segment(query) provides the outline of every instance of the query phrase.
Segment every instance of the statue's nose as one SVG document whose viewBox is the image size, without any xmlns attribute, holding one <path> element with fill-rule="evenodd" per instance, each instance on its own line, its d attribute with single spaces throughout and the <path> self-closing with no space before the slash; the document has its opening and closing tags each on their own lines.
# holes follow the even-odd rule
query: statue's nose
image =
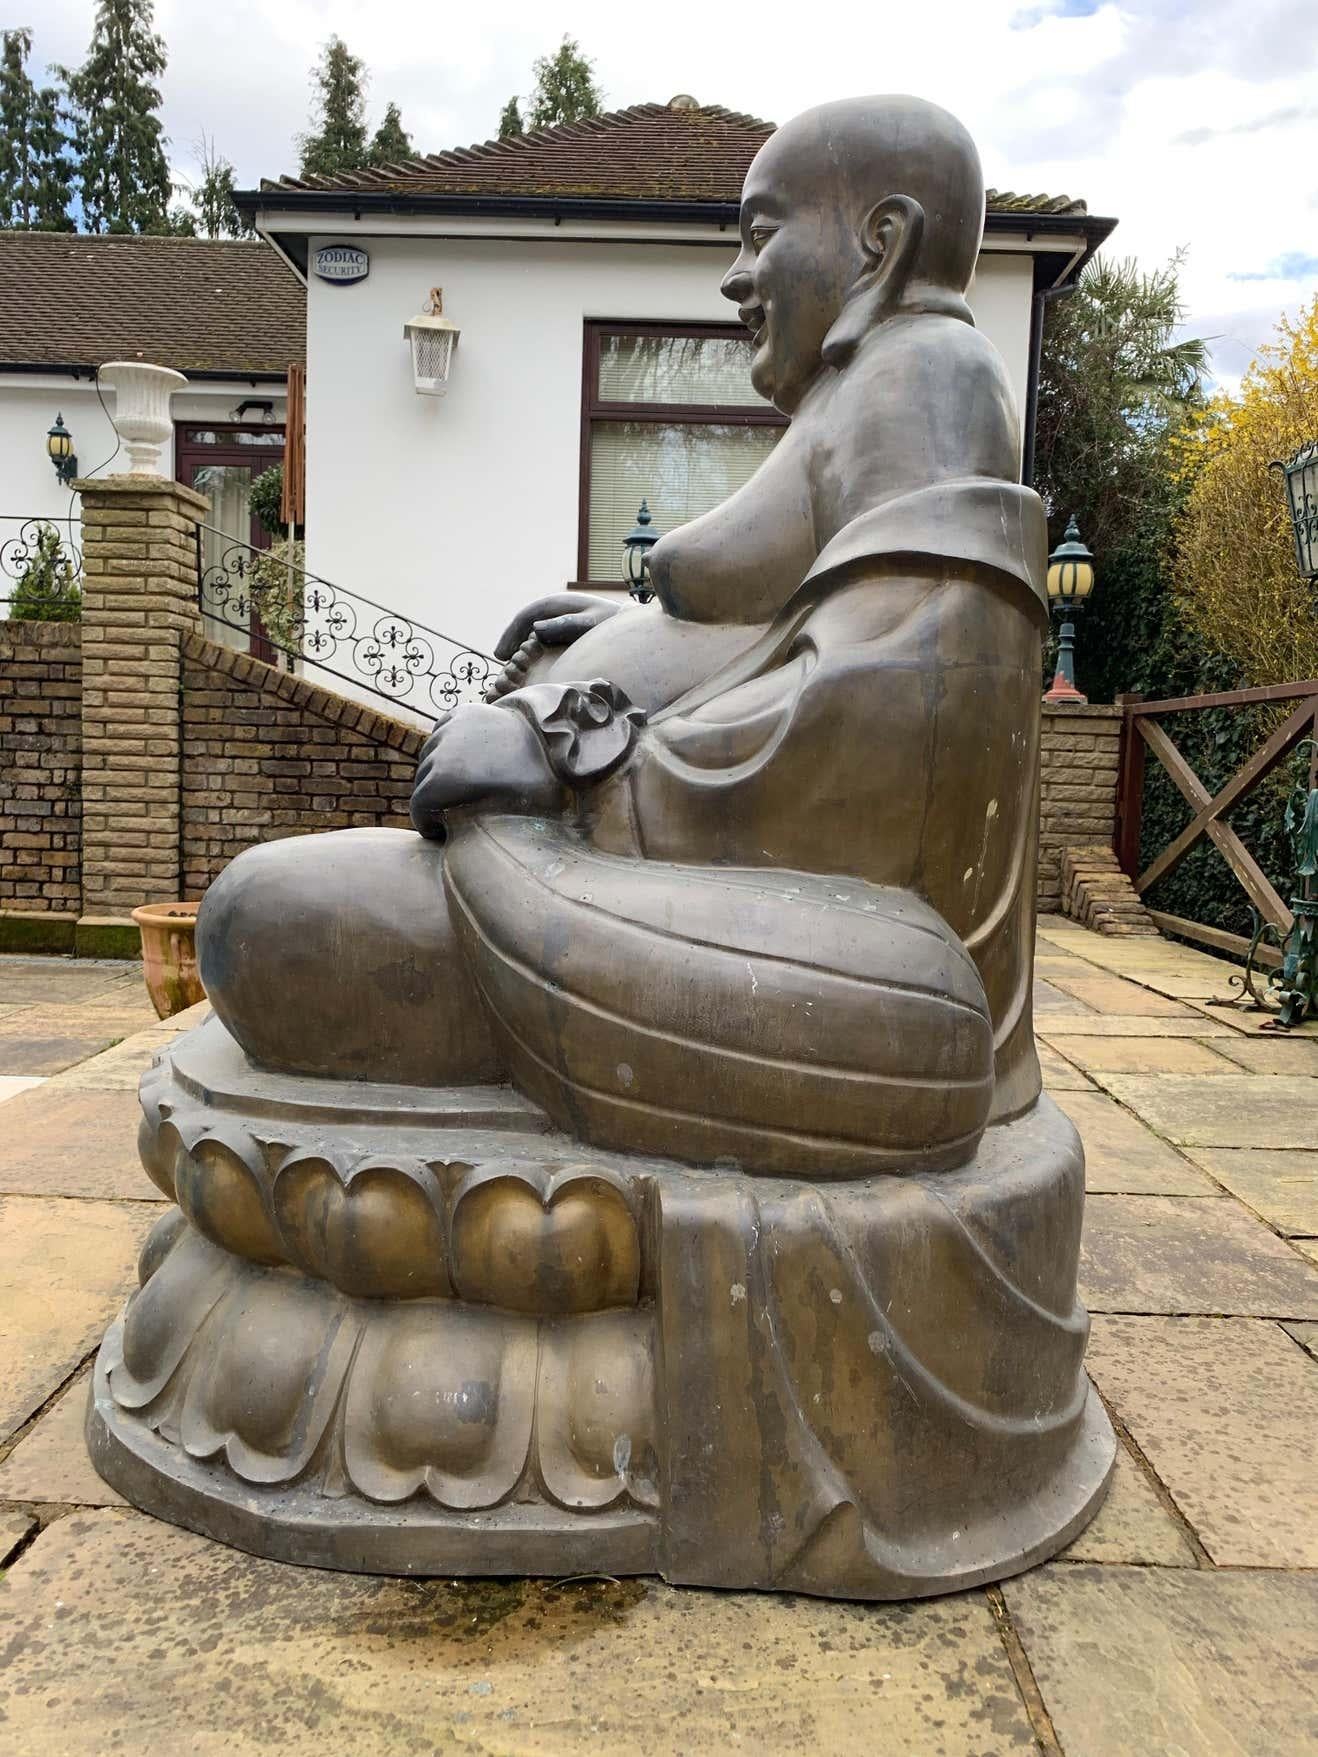
<svg viewBox="0 0 1318 1757">
<path fill-rule="evenodd" d="M 721 289 L 723 296 L 739 306 L 749 303 L 753 294 L 753 283 L 746 255 L 742 251 L 722 280 Z"/>
</svg>

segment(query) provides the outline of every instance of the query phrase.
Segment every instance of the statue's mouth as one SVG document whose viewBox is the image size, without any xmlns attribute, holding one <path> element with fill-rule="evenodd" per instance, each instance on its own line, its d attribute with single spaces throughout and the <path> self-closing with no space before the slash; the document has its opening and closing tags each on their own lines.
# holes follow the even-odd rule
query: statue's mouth
<svg viewBox="0 0 1318 1757">
<path fill-rule="evenodd" d="M 753 345 L 758 347 L 763 339 L 767 323 L 767 318 L 763 307 L 739 307 L 738 317 L 750 332 Z"/>
</svg>

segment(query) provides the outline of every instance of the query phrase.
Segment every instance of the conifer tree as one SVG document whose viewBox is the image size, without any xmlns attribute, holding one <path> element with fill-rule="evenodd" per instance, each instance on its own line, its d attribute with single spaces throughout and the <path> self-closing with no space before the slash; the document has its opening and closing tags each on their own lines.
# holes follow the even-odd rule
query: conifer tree
<svg viewBox="0 0 1318 1757">
<path fill-rule="evenodd" d="M 593 77 L 593 62 L 583 56 L 576 41 L 565 35 L 558 49 L 552 56 L 540 57 L 534 63 L 536 85 L 531 97 L 530 125 L 536 129 L 565 124 L 595 117 L 601 113 L 603 96 Z"/>
<path fill-rule="evenodd" d="M 76 187 L 86 231 L 144 232 L 170 230 L 170 202 L 173 191 L 164 150 L 166 143 L 159 114 L 161 99 L 159 84 L 167 62 L 164 41 L 153 32 L 153 0 L 99 0 L 86 61 L 76 70 L 59 69 L 67 87 L 74 153 Z"/>
<path fill-rule="evenodd" d="M 365 167 L 369 161 L 365 111 L 366 70 L 362 59 L 352 54 L 339 36 L 333 34 L 323 48 L 321 58 L 313 72 L 313 131 L 300 137 L 301 175 L 332 175 Z"/>
<path fill-rule="evenodd" d="M 30 29 L 6 30 L 0 42 L 0 228 L 72 230 L 73 224 L 68 212 L 73 168 L 66 154 L 67 138 L 61 125 L 59 92 L 53 87 L 37 88 L 25 67 L 33 43 Z"/>
<path fill-rule="evenodd" d="M 369 151 L 369 162 L 376 166 L 395 164 L 414 156 L 414 147 L 410 136 L 403 127 L 397 103 L 390 102 L 387 106 L 384 116 L 371 141 Z"/>
<path fill-rule="evenodd" d="M 498 138 L 502 140 L 520 137 L 525 133 L 518 97 L 512 96 L 507 102 L 500 114 L 498 126 Z"/>
</svg>

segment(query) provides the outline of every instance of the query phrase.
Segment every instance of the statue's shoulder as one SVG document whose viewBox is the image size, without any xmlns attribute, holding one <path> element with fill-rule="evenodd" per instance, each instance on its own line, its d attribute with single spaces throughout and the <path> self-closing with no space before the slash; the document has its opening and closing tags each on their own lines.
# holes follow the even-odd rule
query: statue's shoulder
<svg viewBox="0 0 1318 1757">
<path fill-rule="evenodd" d="M 865 563 L 878 572 L 923 561 L 989 570 L 1024 587 L 1032 613 L 1046 616 L 1046 522 L 1042 504 L 1034 491 L 1008 479 L 971 474 L 934 481 L 893 495 L 858 513 L 833 536 L 820 552 L 804 583 L 814 597 Z"/>
</svg>

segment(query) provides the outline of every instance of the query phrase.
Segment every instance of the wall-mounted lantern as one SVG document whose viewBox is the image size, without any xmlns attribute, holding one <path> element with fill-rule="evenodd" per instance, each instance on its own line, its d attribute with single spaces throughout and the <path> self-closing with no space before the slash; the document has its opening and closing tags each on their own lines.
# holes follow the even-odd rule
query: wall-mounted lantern
<svg viewBox="0 0 1318 1757">
<path fill-rule="evenodd" d="M 1310 441 L 1299 449 L 1288 462 L 1275 462 L 1269 467 L 1283 471 L 1295 549 L 1297 570 L 1302 578 L 1311 582 L 1318 579 L 1318 441 Z"/>
<path fill-rule="evenodd" d="M 647 603 L 655 596 L 649 580 L 649 552 L 658 541 L 660 533 L 651 529 L 652 517 L 644 498 L 638 511 L 636 524 L 623 541 L 623 569 L 622 576 L 631 596 L 639 603 Z"/>
<path fill-rule="evenodd" d="M 404 323 L 404 337 L 410 342 L 415 390 L 420 395 L 443 396 L 446 392 L 449 374 L 460 331 L 458 326 L 444 316 L 442 310 L 442 288 L 431 288 L 426 311 Z"/>
<path fill-rule="evenodd" d="M 74 480 L 78 473 L 78 460 L 74 451 L 71 433 L 64 425 L 62 413 L 57 413 L 55 423 L 47 432 L 47 452 L 61 485 Z"/>
<path fill-rule="evenodd" d="M 1076 519 L 1073 514 L 1068 521 L 1063 541 L 1050 554 L 1046 580 L 1050 605 L 1061 618 L 1056 675 L 1043 700 L 1050 703 L 1084 703 L 1088 700 L 1076 687 L 1074 664 L 1075 627 L 1072 619 L 1091 594 L 1095 583 L 1094 557 L 1081 540 Z"/>
</svg>

